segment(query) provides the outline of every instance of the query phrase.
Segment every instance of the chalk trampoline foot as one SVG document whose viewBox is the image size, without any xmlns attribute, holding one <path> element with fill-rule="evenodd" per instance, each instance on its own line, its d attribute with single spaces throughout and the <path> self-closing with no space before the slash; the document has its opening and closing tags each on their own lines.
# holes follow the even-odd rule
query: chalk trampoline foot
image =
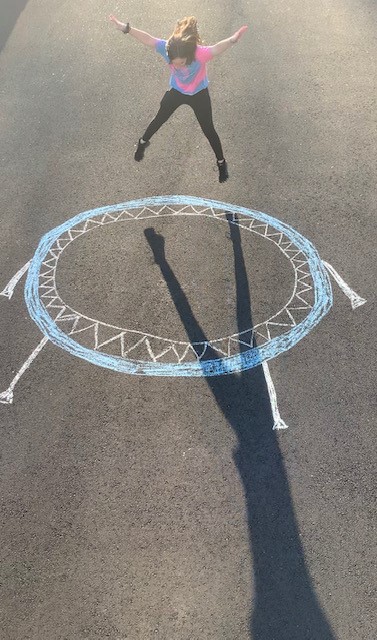
<svg viewBox="0 0 377 640">
<path fill-rule="evenodd" d="M 362 298 L 356 294 L 352 299 L 351 302 L 352 308 L 353 310 L 359 307 L 360 306 L 364 305 L 367 301 L 366 299 Z"/>
<path fill-rule="evenodd" d="M 273 430 L 280 430 L 287 429 L 288 427 L 288 426 L 281 418 L 277 420 L 276 420 L 273 426 Z"/>
<path fill-rule="evenodd" d="M 0 403 L 5 404 L 13 404 L 13 393 L 12 389 L 9 389 L 5 391 L 0 393 Z"/>
</svg>

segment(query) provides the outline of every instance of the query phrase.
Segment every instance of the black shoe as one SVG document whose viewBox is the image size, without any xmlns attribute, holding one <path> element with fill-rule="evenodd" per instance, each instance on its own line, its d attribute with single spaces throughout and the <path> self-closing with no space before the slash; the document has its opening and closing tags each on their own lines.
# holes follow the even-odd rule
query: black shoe
<svg viewBox="0 0 377 640">
<path fill-rule="evenodd" d="M 225 160 L 221 162 L 217 161 L 217 164 L 219 172 L 219 182 L 222 183 L 226 181 L 229 177 L 228 171 L 227 164 Z"/>
<path fill-rule="evenodd" d="M 148 141 L 143 142 L 142 144 L 141 139 L 139 139 L 136 151 L 135 152 L 134 157 L 135 161 L 139 162 L 143 159 L 145 150 L 149 145 L 151 143 Z"/>
</svg>

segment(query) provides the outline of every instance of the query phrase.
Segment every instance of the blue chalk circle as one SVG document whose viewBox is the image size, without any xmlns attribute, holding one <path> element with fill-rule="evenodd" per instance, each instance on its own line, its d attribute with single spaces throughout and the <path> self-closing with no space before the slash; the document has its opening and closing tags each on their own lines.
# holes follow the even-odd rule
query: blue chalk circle
<svg viewBox="0 0 377 640">
<path fill-rule="evenodd" d="M 122 373 L 159 376 L 211 376 L 235 373 L 254 367 L 277 356 L 293 347 L 327 314 L 332 305 L 332 290 L 327 272 L 313 244 L 290 226 L 266 214 L 231 204 L 188 196 L 161 196 L 141 199 L 95 209 L 78 214 L 42 237 L 29 268 L 25 288 L 25 299 L 31 317 L 45 336 L 58 347 L 91 363 Z M 110 325 L 84 315 L 66 304 L 59 295 L 55 277 L 59 259 L 66 247 L 84 234 L 110 224 L 169 216 L 173 217 L 192 216 L 205 216 L 223 222 L 230 222 L 275 244 L 290 262 L 294 273 L 293 293 L 285 306 L 264 322 L 238 334 L 217 338 L 206 343 L 190 343 Z M 150 360 L 132 359 L 140 344 Z M 210 354 L 219 354 L 216 358 L 206 359 L 205 354 L 210 347 Z M 101 337 L 102 328 L 106 328 L 106 341 Z M 235 352 L 242 343 L 242 353 Z M 105 352 L 111 345 L 111 353 Z M 114 348 L 120 353 L 114 356 Z"/>
</svg>

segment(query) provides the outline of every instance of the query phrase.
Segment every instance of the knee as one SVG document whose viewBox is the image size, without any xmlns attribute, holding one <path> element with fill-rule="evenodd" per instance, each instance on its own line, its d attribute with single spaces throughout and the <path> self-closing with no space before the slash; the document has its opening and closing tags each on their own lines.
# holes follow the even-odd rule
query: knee
<svg viewBox="0 0 377 640">
<path fill-rule="evenodd" d="M 217 134 L 213 124 L 206 123 L 202 123 L 201 126 L 203 132 L 207 138 L 212 138 L 216 136 Z"/>
</svg>

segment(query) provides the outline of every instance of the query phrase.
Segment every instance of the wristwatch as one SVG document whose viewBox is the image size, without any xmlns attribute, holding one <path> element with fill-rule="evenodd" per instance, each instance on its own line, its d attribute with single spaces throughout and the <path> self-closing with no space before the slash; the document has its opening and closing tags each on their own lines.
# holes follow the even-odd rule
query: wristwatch
<svg viewBox="0 0 377 640">
<path fill-rule="evenodd" d="M 131 26 L 130 28 L 130 23 L 128 22 L 122 30 L 124 34 L 128 34 L 130 30 Z"/>
</svg>

